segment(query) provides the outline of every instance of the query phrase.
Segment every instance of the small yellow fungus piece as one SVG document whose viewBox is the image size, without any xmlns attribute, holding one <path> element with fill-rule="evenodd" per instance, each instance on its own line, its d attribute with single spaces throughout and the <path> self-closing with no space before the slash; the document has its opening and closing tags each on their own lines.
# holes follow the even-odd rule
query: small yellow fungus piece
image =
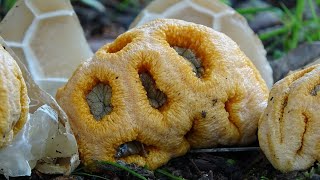
<svg viewBox="0 0 320 180">
<path fill-rule="evenodd" d="M 14 137 L 23 127 L 27 119 L 29 110 L 29 105 L 27 93 L 27 88 L 23 77 L 21 71 L 19 67 L 15 61 L 7 51 L 0 45 L 0 104 L 1 102 L 0 111 L 0 148 L 10 144 Z"/>
<path fill-rule="evenodd" d="M 260 147 L 268 159 L 275 168 L 283 172 L 286 172 L 298 170 L 304 170 L 312 166 L 315 162 L 320 160 L 320 92 L 320 65 L 318 64 L 293 73 L 276 83 L 272 88 L 269 97 L 268 105 L 259 121 L 259 127 L 258 134 Z"/>
</svg>

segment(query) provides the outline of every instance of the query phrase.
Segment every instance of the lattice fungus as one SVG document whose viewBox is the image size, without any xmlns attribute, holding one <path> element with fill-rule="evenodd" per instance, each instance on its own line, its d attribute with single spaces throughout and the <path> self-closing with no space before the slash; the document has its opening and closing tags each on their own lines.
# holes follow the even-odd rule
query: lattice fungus
<svg viewBox="0 0 320 180">
<path fill-rule="evenodd" d="M 122 160 L 127 163 L 133 163 L 155 169 L 168 162 L 171 158 L 185 154 L 191 148 L 205 148 L 221 146 L 246 145 L 255 141 L 258 121 L 267 104 L 268 90 L 266 85 L 256 68 L 233 41 L 225 35 L 205 26 L 180 20 L 166 19 L 158 19 L 147 24 L 130 30 L 119 36 L 114 42 L 107 44 L 98 50 L 93 58 L 81 64 L 65 86 L 61 87 L 57 92 L 56 99 L 67 114 L 70 119 L 70 124 L 77 139 L 81 159 L 84 164 L 90 166 L 97 160 L 114 161 Z"/>
<path fill-rule="evenodd" d="M 221 3 L 217 0 L 155 0 L 146 7 L 138 16 L 130 26 L 131 27 L 138 26 L 152 20 L 159 18 L 173 18 L 193 22 L 207 26 L 224 33 L 233 39 L 239 45 L 241 50 L 245 53 L 257 68 L 270 89 L 273 83 L 272 69 L 266 58 L 266 53 L 261 42 L 248 25 L 245 19 L 239 14 L 231 8 Z"/>
<path fill-rule="evenodd" d="M 91 56 L 92 52 L 85 39 L 83 32 L 76 15 L 69 0 L 57 0 L 53 1 L 33 0 L 19 0 L 9 12 L 0 24 L 0 34 L 23 62 L 29 70 L 32 76 L 42 88 L 51 94 L 55 94 L 56 89 L 65 83 L 79 64 Z"/>
</svg>

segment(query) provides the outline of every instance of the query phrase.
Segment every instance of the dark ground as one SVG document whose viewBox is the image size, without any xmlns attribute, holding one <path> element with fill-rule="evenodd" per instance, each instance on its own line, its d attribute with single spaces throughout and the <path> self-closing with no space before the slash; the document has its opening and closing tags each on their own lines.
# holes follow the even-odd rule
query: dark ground
<svg viewBox="0 0 320 180">
<path fill-rule="evenodd" d="M 221 153 L 189 153 L 181 157 L 173 159 L 166 165 L 153 172 L 134 165 L 124 165 L 148 179 L 158 179 L 162 180 L 169 179 L 173 179 L 180 180 L 185 179 L 214 180 L 239 179 L 258 180 L 281 179 L 288 179 L 286 180 L 297 179 L 301 180 L 308 179 L 319 180 L 320 178 L 317 164 L 315 170 L 310 170 L 301 172 L 297 171 L 286 173 L 282 173 L 274 169 L 267 159 L 265 157 L 261 151 L 256 151 Z M 123 179 L 139 179 L 126 171 L 116 168 L 113 166 L 101 166 L 101 172 L 93 174 L 100 177 L 94 177 L 89 173 L 85 175 L 83 170 L 77 171 L 72 175 L 67 177 L 61 176 L 53 176 L 42 174 L 36 171 L 33 172 L 31 177 L 27 177 L 13 178 L 16 179 L 22 179 L 43 180 L 47 179 L 64 180 L 81 180 L 88 179 L 92 180 L 99 179 L 112 179 L 116 180 Z M 171 177 L 164 175 L 161 171 L 167 172 L 176 177 Z"/>
<path fill-rule="evenodd" d="M 320 168 L 316 165 L 308 170 L 300 172 L 293 172 L 284 174 L 274 169 L 260 150 L 241 152 L 207 153 L 189 153 L 185 156 L 173 159 L 166 165 L 160 169 L 170 173 L 177 178 L 165 176 L 160 171 L 151 172 L 133 165 L 125 165 L 149 179 L 180 179 L 176 177 L 188 179 L 199 179 L 203 180 L 220 179 L 248 179 L 252 180 L 259 179 L 263 180 L 274 179 L 320 179 Z M 84 29 L 86 36 L 92 47 L 96 46 L 103 41 L 109 41 L 116 38 L 120 34 L 126 31 L 135 17 L 151 0 L 119 1 L 121 0 L 101 0 L 107 11 L 100 12 L 94 8 L 77 1 L 73 1 L 73 5 Z M 99 174 L 93 174 L 101 177 L 94 177 L 90 174 L 74 175 L 68 177 L 58 176 L 50 176 L 34 171 L 31 177 L 22 177 L 13 179 L 54 179 L 58 180 L 67 179 L 99 179 L 103 178 L 110 179 L 138 179 L 125 171 L 113 167 L 107 166 L 102 166 L 103 171 Z M 310 44 L 305 44 L 301 41 L 300 44 L 304 44 L 301 48 L 295 49 L 300 55 L 307 54 L 312 56 L 298 65 L 302 66 L 315 57 L 320 56 L 320 43 L 311 44 L 314 49 L 310 48 Z M 258 24 L 253 21 L 248 22 L 255 32 L 259 32 L 277 25 L 282 23 L 278 21 L 271 23 Z M 231 1 L 234 8 L 249 6 L 248 1 Z M 280 7 L 279 1 L 260 1 L 275 7 Z M 289 1 L 283 1 L 287 7 L 294 8 L 296 1 L 291 0 Z M 272 52 L 268 52 L 268 58 L 270 62 L 276 59 L 272 56 Z M 277 78 L 283 77 L 289 69 L 285 69 Z M 284 62 L 292 61 L 295 56 L 291 54 L 292 58 L 284 60 Z M 263 42 L 266 47 L 271 40 Z M 78 174 L 84 173 L 83 169 L 74 174 Z M 301 62 L 301 58 L 295 61 Z"/>
</svg>

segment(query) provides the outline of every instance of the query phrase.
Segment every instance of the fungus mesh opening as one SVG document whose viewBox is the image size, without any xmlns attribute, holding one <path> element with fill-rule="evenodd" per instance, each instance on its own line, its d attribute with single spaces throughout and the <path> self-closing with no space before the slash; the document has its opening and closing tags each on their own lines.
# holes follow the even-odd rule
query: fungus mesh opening
<svg viewBox="0 0 320 180">
<path fill-rule="evenodd" d="M 145 71 L 146 72 L 139 73 L 139 76 L 142 83 L 147 93 L 147 96 L 149 100 L 150 105 L 154 108 L 158 109 L 162 107 L 167 101 L 167 96 L 162 91 L 157 88 L 155 81 L 152 77 L 150 73 Z"/>
<path fill-rule="evenodd" d="M 115 158 L 123 158 L 132 155 L 136 155 L 147 156 L 146 145 L 138 141 L 131 141 L 122 144 L 116 149 Z"/>
<path fill-rule="evenodd" d="M 116 41 L 111 44 L 110 45 L 107 50 L 108 53 L 115 53 L 120 51 L 121 50 L 130 43 L 132 42 L 132 38 L 130 37 L 123 37 L 116 40 Z"/>
<path fill-rule="evenodd" d="M 110 114 L 112 110 L 113 107 L 111 103 L 112 90 L 110 86 L 109 85 L 105 85 L 101 83 L 97 84 L 86 97 L 86 99 L 90 109 L 90 111 L 96 120 L 100 120 L 106 115 Z"/>
<path fill-rule="evenodd" d="M 197 58 L 195 54 L 191 49 L 179 47 L 177 46 L 173 46 L 173 49 L 181 56 L 186 60 L 189 62 L 190 62 L 190 66 L 192 67 L 192 70 L 198 78 L 202 78 L 204 73 L 204 69 L 201 62 L 200 58 Z"/>
</svg>

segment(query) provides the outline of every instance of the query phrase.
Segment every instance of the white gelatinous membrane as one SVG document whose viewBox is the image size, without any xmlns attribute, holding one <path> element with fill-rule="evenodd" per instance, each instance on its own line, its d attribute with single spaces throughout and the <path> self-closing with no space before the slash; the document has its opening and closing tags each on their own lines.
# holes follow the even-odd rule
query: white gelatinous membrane
<svg viewBox="0 0 320 180">
<path fill-rule="evenodd" d="M 21 60 L 27 67 L 33 78 L 42 88 L 47 90 L 54 96 L 57 88 L 62 82 L 65 83 L 72 73 L 81 62 L 92 56 L 92 52 L 85 38 L 80 24 L 69 0 L 56 0 L 52 1 L 34 0 L 18 0 L 11 10 L 7 14 L 0 24 L 0 34 Z"/>
<path fill-rule="evenodd" d="M 73 135 L 71 134 L 65 133 L 65 128 L 58 120 L 57 112 L 47 105 L 43 105 L 30 115 L 24 127 L 17 135 L 14 140 L 10 145 L 0 149 L 0 173 L 4 174 L 6 177 L 31 175 L 31 170 L 36 166 L 43 169 L 44 172 L 51 173 L 65 173 L 66 168 L 71 170 L 70 163 L 56 163 L 59 162 L 70 162 L 74 158 L 72 153 L 77 151 L 77 145 Z M 54 163 L 56 167 L 53 169 L 57 172 L 48 171 L 47 166 L 52 166 Z M 68 161 L 57 160 L 57 158 L 66 158 Z"/>
<path fill-rule="evenodd" d="M 24 65 L 0 36 L 0 43 L 9 53 L 17 63 L 19 66 L 26 84 L 29 98 L 29 116 L 27 121 L 22 130 L 19 131 L 12 142 L 12 143 L 0 149 L 0 174 L 4 174 L 7 178 L 11 177 L 31 175 L 31 170 L 34 168 L 43 173 L 50 174 L 69 174 L 80 164 L 76 140 L 71 130 L 67 116 L 54 99 L 54 98 L 44 91 L 35 83 L 27 69 Z"/>
<path fill-rule="evenodd" d="M 266 58 L 266 52 L 259 38 L 254 33 L 248 25 L 244 17 L 243 17 L 230 7 L 227 6 L 217 0 L 154 0 L 140 13 L 130 26 L 130 28 L 141 25 L 152 20 L 159 18 L 172 18 L 179 19 L 205 25 L 226 34 L 238 44 L 240 48 L 250 59 L 259 71 L 270 89 L 273 84 L 272 68 Z"/>
</svg>

